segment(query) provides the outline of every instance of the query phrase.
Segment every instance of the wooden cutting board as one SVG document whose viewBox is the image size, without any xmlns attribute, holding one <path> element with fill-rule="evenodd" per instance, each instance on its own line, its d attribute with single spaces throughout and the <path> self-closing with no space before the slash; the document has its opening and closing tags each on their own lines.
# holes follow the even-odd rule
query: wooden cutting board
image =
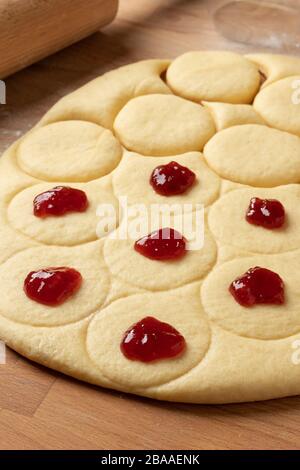
<svg viewBox="0 0 300 470">
<path fill-rule="evenodd" d="M 9 351 L 7 364 L 0 366 L 0 449 L 9 449 L 186 449 L 299 449 L 300 398 L 291 398 L 261 403 L 221 406 L 198 406 L 162 403 L 107 391 L 81 383 L 33 364 Z M 159 0 L 152 2 L 145 0 L 127 0 L 122 2 L 118 19 L 105 30 L 60 53 L 21 72 L 7 80 L 8 105 L 0 107 L 0 152 L 30 128 L 58 98 L 98 75 L 114 67 L 140 59 L 154 57 L 174 57 L 190 49 L 209 48 L 229 49 L 247 52 L 254 48 L 227 40 L 216 31 L 210 15 L 212 6 L 218 4 L 210 0 Z"/>
</svg>

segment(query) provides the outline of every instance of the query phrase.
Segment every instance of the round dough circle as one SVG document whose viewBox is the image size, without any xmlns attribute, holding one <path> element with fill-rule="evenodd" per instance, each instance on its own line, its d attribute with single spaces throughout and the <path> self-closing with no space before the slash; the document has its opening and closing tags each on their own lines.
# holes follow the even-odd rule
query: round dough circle
<svg viewBox="0 0 300 470">
<path fill-rule="evenodd" d="M 101 242 L 74 248 L 58 247 L 41 247 L 29 249 L 15 255 L 0 266 L 1 289 L 5 295 L 0 296 L 0 313 L 5 317 L 20 323 L 38 326 L 57 326 L 75 322 L 90 315 L 103 304 L 109 289 L 110 281 L 108 272 L 103 261 Z M 77 293 L 66 301 L 62 306 L 54 307 L 49 307 L 33 301 L 26 296 L 23 289 L 23 283 L 28 273 L 42 268 L 59 266 L 72 267 L 79 271 L 84 279 L 82 285 Z"/>
<path fill-rule="evenodd" d="M 142 203 L 147 205 L 154 204 L 191 204 L 194 211 L 197 204 L 209 205 L 217 198 L 220 188 L 220 179 L 207 165 L 202 154 L 195 152 L 169 157 L 144 157 L 137 154 L 126 152 L 119 166 L 114 173 L 113 178 L 113 185 L 116 196 L 121 197 L 126 196 L 129 205 Z M 191 189 L 185 193 L 178 196 L 166 197 L 157 194 L 149 183 L 150 177 L 153 171 L 157 166 L 164 165 L 171 161 L 175 161 L 181 165 L 187 167 L 195 173 L 197 178 Z"/>
<path fill-rule="evenodd" d="M 175 93 L 193 101 L 200 102 L 203 100 L 212 101 L 217 101 L 235 104 L 247 104 L 251 103 L 260 86 L 260 76 L 259 71 L 255 64 L 238 54 L 227 51 L 199 51 L 185 53 L 174 60 L 168 69 L 167 74 L 167 83 Z"/>
<path fill-rule="evenodd" d="M 121 146 L 110 131 L 92 123 L 81 121 L 62 121 L 33 130 L 21 143 L 18 150 L 18 161 L 22 169 L 31 175 L 40 179 L 48 181 L 83 182 L 95 179 L 110 173 L 117 165 L 121 159 L 122 151 Z"/>
<path fill-rule="evenodd" d="M 209 226 L 212 233 L 216 238 L 220 246 L 225 245 L 231 245 L 249 252 L 268 254 L 286 252 L 300 248 L 300 189 L 299 185 L 289 185 L 276 188 L 263 189 L 259 188 L 235 190 L 221 197 L 211 208 L 209 212 Z M 274 230 L 269 230 L 259 226 L 252 225 L 247 222 L 245 215 L 252 197 L 256 197 L 270 199 L 277 199 L 283 204 L 286 214 L 286 223 L 282 228 Z"/>
<path fill-rule="evenodd" d="M 204 151 L 204 155 L 210 167 L 220 176 L 226 179 L 239 183 L 254 186 L 263 187 L 269 187 L 300 182 L 300 138 L 291 134 L 260 125 L 250 124 L 248 125 L 236 126 L 222 131 L 215 135 L 206 145 Z"/>
<path fill-rule="evenodd" d="M 119 230 L 112 234 L 114 238 L 109 237 L 105 240 L 104 247 L 104 257 L 107 265 L 113 275 L 129 283 L 142 288 L 154 291 L 158 291 L 179 287 L 183 285 L 203 278 L 207 272 L 211 269 L 215 262 L 216 258 L 216 245 L 210 233 L 206 229 L 204 235 L 204 246 L 200 249 L 188 251 L 182 258 L 177 260 L 163 261 L 152 260 L 143 256 L 134 250 L 134 242 L 136 241 L 129 238 L 123 239 L 119 235 L 123 229 L 124 225 L 122 221 Z M 190 239 L 189 234 L 182 230 L 180 218 L 175 217 L 169 225 L 163 224 L 161 226 L 173 228 L 183 234 L 187 241 Z M 146 236 L 150 231 L 146 229 L 142 236 Z M 194 218 L 192 222 L 197 222 Z"/>
<path fill-rule="evenodd" d="M 259 94 L 255 98 L 253 106 L 262 117 L 263 117 L 267 124 L 278 129 L 292 133 L 300 136 L 300 76 L 295 76 L 286 78 L 272 84 L 261 90 Z"/>
<path fill-rule="evenodd" d="M 33 201 L 35 196 L 56 186 L 64 185 L 60 183 L 53 184 L 45 183 L 32 186 L 20 192 L 13 198 L 8 207 L 8 211 L 7 215 L 9 223 L 15 228 L 27 236 L 47 245 L 51 245 L 74 246 L 89 242 L 94 241 L 98 238 L 96 231 L 97 224 L 99 220 L 96 213 L 98 205 L 102 203 L 110 204 L 114 207 L 117 215 L 118 203 L 112 192 L 101 181 L 84 184 L 72 184 L 71 187 L 85 191 L 88 198 L 89 204 L 87 211 L 80 213 L 76 212 L 68 213 L 60 217 L 52 216 L 45 218 L 40 218 L 33 215 Z"/>
<path fill-rule="evenodd" d="M 115 132 L 124 146 L 129 150 L 145 155 L 164 156 L 179 154 L 191 151 L 201 151 L 208 140 L 212 137 L 215 132 L 215 125 L 208 110 L 201 106 L 178 97 L 171 95 L 166 95 L 155 94 L 137 97 L 127 103 L 117 116 L 114 125 Z"/>
<path fill-rule="evenodd" d="M 204 309 L 211 320 L 226 330 L 238 335 L 263 340 L 280 339 L 288 337 L 300 332 L 300 305 L 299 286 L 300 278 L 299 273 L 300 251 L 277 255 L 262 255 L 249 258 L 243 258 L 228 262 L 214 269 L 204 281 L 201 291 L 201 298 Z M 230 284 L 238 277 L 243 274 L 251 267 L 260 266 L 271 270 L 280 275 L 285 283 L 285 305 L 259 305 L 249 308 L 243 307 L 237 303 L 229 291 Z"/>
<path fill-rule="evenodd" d="M 178 291 L 150 294 L 142 294 L 119 300 L 113 303 L 95 316 L 89 325 L 87 339 L 87 350 L 94 363 L 103 373 L 106 377 L 113 381 L 135 389 L 143 388 L 154 385 L 160 385 L 180 376 L 198 364 L 204 357 L 209 347 L 210 341 L 210 328 L 202 309 L 200 302 L 197 298 L 197 290 L 185 287 L 182 292 Z M 146 364 L 138 361 L 131 361 L 125 358 L 120 352 L 120 344 L 124 334 L 131 326 L 146 316 L 152 316 L 175 327 L 185 338 L 187 345 L 185 352 L 179 357 L 175 359 L 164 360 Z"/>
</svg>

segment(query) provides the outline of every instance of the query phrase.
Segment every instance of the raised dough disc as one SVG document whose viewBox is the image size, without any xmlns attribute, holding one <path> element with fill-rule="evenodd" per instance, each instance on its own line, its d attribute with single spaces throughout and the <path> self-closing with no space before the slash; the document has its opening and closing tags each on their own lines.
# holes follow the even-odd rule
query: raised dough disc
<svg viewBox="0 0 300 470">
<path fill-rule="evenodd" d="M 288 337 L 300 332 L 300 316 L 299 275 L 297 274 L 300 261 L 300 251 L 292 253 L 249 257 L 234 260 L 224 264 L 212 271 L 202 285 L 201 298 L 204 308 L 210 319 L 226 330 L 241 336 L 264 340 L 277 339 Z M 279 274 L 284 279 L 286 300 L 284 307 L 279 305 L 257 305 L 251 308 L 244 308 L 236 302 L 228 290 L 232 281 L 244 273 L 251 267 L 262 266 Z"/>
<path fill-rule="evenodd" d="M 111 182 L 100 180 L 89 183 L 71 184 L 72 188 L 76 188 L 85 192 L 88 198 L 89 204 L 87 211 L 84 213 L 72 212 L 59 217 L 52 216 L 45 218 L 40 218 L 33 215 L 33 200 L 37 195 L 63 183 L 44 183 L 31 186 L 22 191 L 15 196 L 9 204 L 7 214 L 8 220 L 12 227 L 29 237 L 47 245 L 57 245 L 72 246 L 81 244 L 96 240 L 99 235 L 96 231 L 97 224 L 99 220 L 96 213 L 99 205 L 103 203 L 112 205 L 118 215 L 118 204 L 111 187 Z"/>
<path fill-rule="evenodd" d="M 154 204 L 170 204 L 174 205 L 179 204 L 181 209 L 182 204 L 191 204 L 194 211 L 197 204 L 202 204 L 206 206 L 212 203 L 218 196 L 220 188 L 220 179 L 207 165 L 202 154 L 198 152 L 194 152 L 168 157 L 144 157 L 138 154 L 126 152 L 120 164 L 114 173 L 113 178 L 113 186 L 116 197 L 126 197 L 129 205 L 142 203 L 147 205 Z M 152 172 L 157 166 L 164 165 L 171 161 L 175 161 L 181 165 L 187 167 L 195 173 L 197 178 L 196 182 L 186 193 L 170 198 L 157 194 L 149 183 Z"/>
<path fill-rule="evenodd" d="M 52 123 L 47 126 L 39 128 L 33 131 L 21 142 L 18 153 L 18 159 L 21 166 L 24 170 L 33 176 L 48 181 L 83 182 L 98 178 L 109 173 L 116 167 L 120 160 L 122 152 L 120 145 L 111 132 L 95 124 L 82 121 L 63 121 L 65 122 Z"/>
<path fill-rule="evenodd" d="M 210 340 L 210 329 L 199 300 L 199 287 L 187 286 L 177 291 L 149 294 L 142 294 L 118 300 L 105 309 L 96 314 L 89 326 L 87 337 L 87 350 L 96 367 L 100 368 L 104 375 L 114 382 L 120 383 L 134 389 L 144 388 L 150 386 L 165 383 L 185 373 L 201 361 L 209 348 Z M 161 321 L 170 323 L 187 339 L 187 349 L 185 354 L 176 360 L 168 360 L 146 364 L 137 361 L 129 362 L 120 352 L 120 344 L 124 333 L 128 328 L 141 319 L 141 312 L 146 316 L 153 316 Z"/>
<path fill-rule="evenodd" d="M 119 235 L 124 229 L 125 219 L 120 225 L 119 229 L 105 240 L 104 247 L 104 255 L 105 261 L 110 270 L 113 275 L 136 286 L 152 291 L 168 290 L 170 287 L 175 288 L 201 279 L 207 274 L 214 264 L 216 260 L 216 245 L 210 233 L 206 230 L 204 236 L 204 245 L 202 249 L 188 251 L 184 257 L 178 260 L 162 261 L 154 261 L 143 256 L 134 250 L 134 245 L 135 241 L 129 238 L 123 239 Z M 192 240 L 191 236 L 196 228 L 196 218 L 192 217 L 192 233 L 183 231 L 180 217 L 175 216 L 170 218 L 170 222 L 168 225 L 160 224 L 164 227 L 171 227 L 183 234 L 187 241 Z M 149 228 L 145 228 L 140 235 L 141 237 L 145 236 L 150 232 Z M 139 232 L 139 219 L 137 219 L 137 227 Z M 130 221 L 134 226 L 135 220 Z"/>
<path fill-rule="evenodd" d="M 235 104 L 246 104 L 251 103 L 259 88 L 260 82 L 260 76 L 259 71 L 256 65 L 240 55 L 229 51 L 196 51 L 192 52 L 188 52 L 178 57 L 170 66 L 167 71 L 167 82 L 171 88 L 177 94 L 191 100 L 198 102 L 204 100 L 225 102 Z"/>
<path fill-rule="evenodd" d="M 211 138 L 215 131 L 214 123 L 208 111 L 201 106 L 178 97 L 171 95 L 164 95 L 154 94 L 135 98 L 128 102 L 115 119 L 114 129 L 122 144 L 129 150 L 146 155 L 159 156 L 177 154 L 193 151 L 201 151 L 207 141 Z"/>
<path fill-rule="evenodd" d="M 0 296 L 0 314 L 16 322 L 42 326 L 56 326 L 74 322 L 88 316 L 102 305 L 108 293 L 110 285 L 110 276 L 103 261 L 101 241 L 77 247 L 41 247 L 28 249 L 13 256 L 0 266 L 0 275 L 2 288 L 5 295 Z M 48 267 L 58 267 L 65 266 L 75 268 L 82 274 L 83 284 L 77 293 L 63 304 L 63 308 L 45 306 L 33 301 L 26 296 L 23 289 L 24 280 L 29 272 Z"/>
<path fill-rule="evenodd" d="M 291 134 L 260 125 L 250 124 L 249 125 L 235 126 L 224 130 L 218 133 L 209 141 L 204 150 L 204 155 L 210 167 L 220 176 L 224 178 L 238 183 L 255 186 L 268 187 L 292 183 L 298 183 L 300 180 L 300 138 Z"/>
<path fill-rule="evenodd" d="M 234 190 L 223 196 L 211 207 L 209 214 L 209 226 L 219 245 L 231 245 L 243 250 L 250 252 L 266 254 L 270 253 L 278 253 L 295 250 L 300 247 L 300 207 L 299 203 L 300 195 L 300 185 L 289 185 L 276 188 L 261 189 L 263 188 L 257 188 Z M 254 197 L 279 200 L 284 206 L 286 214 L 286 222 L 282 228 L 274 230 L 269 230 L 262 227 L 249 224 L 246 220 L 246 212 L 249 206 L 250 199 Z"/>
<path fill-rule="evenodd" d="M 264 119 L 269 126 L 295 134 L 300 137 L 300 75 L 297 75 L 280 80 L 263 89 L 256 97 L 253 104 L 254 108 Z"/>
</svg>

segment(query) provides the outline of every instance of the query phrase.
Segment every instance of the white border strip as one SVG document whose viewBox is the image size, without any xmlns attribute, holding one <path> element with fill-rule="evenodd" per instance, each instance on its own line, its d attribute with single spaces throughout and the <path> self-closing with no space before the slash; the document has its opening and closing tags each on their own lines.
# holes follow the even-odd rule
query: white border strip
<svg viewBox="0 0 300 470">
<path fill-rule="evenodd" d="M 6 85 L 4 81 L 0 80 L 0 104 L 6 104 Z"/>
<path fill-rule="evenodd" d="M 2 341 L 0 341 L 0 365 L 2 365 L 6 364 L 6 346 L 4 342 Z"/>
</svg>

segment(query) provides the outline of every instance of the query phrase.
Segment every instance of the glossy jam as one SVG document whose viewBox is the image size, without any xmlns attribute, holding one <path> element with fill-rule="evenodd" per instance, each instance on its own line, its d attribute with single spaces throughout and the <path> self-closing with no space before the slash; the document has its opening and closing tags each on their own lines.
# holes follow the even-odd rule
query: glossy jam
<svg viewBox="0 0 300 470">
<path fill-rule="evenodd" d="M 136 241 L 134 246 L 136 251 L 148 258 L 154 260 L 169 260 L 181 258 L 186 252 L 186 240 L 179 232 L 171 228 L 164 228 L 153 232 L 137 241 Z"/>
<path fill-rule="evenodd" d="M 284 294 L 284 283 L 278 274 L 265 268 L 255 267 L 250 269 L 240 277 L 233 281 L 229 288 L 230 292 L 239 304 L 245 307 L 251 307 L 257 304 L 283 304 L 285 299 Z"/>
<path fill-rule="evenodd" d="M 270 199 L 262 199 L 255 197 L 250 200 L 250 204 L 247 211 L 246 216 L 246 220 L 251 224 L 261 226 L 267 229 L 276 229 L 280 228 L 284 225 L 285 221 L 285 210 L 282 204 L 278 200 Z"/>
<path fill-rule="evenodd" d="M 82 282 L 82 277 L 80 273 L 73 268 L 61 267 L 54 268 L 48 268 L 35 271 L 29 273 L 24 282 L 24 290 L 26 294 L 30 299 L 42 304 L 50 306 L 57 306 L 61 304 L 78 291 Z"/>
<path fill-rule="evenodd" d="M 184 337 L 174 328 L 170 325 L 160 321 L 152 317 L 146 317 L 131 327 L 125 334 L 121 343 L 121 351 L 128 359 L 145 362 L 149 362 L 171 358 L 181 355 L 184 351 L 186 347 L 186 343 Z"/>
<path fill-rule="evenodd" d="M 69 212 L 85 212 L 88 206 L 88 200 L 84 191 L 66 186 L 57 186 L 36 196 L 33 202 L 33 212 L 36 217 L 44 218 L 50 216 L 62 216 Z"/>
<path fill-rule="evenodd" d="M 165 196 L 172 196 L 184 193 L 194 184 L 196 177 L 195 173 L 188 168 L 183 166 L 174 161 L 164 165 L 159 166 L 153 170 L 150 180 L 150 183 L 155 191 L 159 194 Z"/>
</svg>

